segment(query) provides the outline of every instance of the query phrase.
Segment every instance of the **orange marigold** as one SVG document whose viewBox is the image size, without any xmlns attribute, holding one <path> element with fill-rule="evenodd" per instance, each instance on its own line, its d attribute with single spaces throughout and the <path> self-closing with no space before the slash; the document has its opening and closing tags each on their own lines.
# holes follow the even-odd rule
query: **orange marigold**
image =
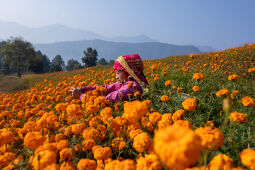
<svg viewBox="0 0 255 170">
<path fill-rule="evenodd" d="M 200 87 L 198 86 L 193 86 L 192 88 L 194 92 L 196 92 L 200 91 Z"/>
<path fill-rule="evenodd" d="M 240 156 L 242 164 L 248 167 L 253 170 L 254 168 L 255 170 L 255 150 L 248 148 L 249 149 L 244 149 L 240 154 Z"/>
<path fill-rule="evenodd" d="M 80 105 L 76 104 L 73 104 L 69 105 L 66 109 L 66 110 L 69 115 L 75 116 L 79 116 L 80 114 L 81 109 Z"/>
<path fill-rule="evenodd" d="M 241 101 L 243 105 L 243 106 L 248 107 L 253 107 L 255 104 L 255 100 L 252 98 L 248 96 L 247 96 L 243 98 L 242 97 Z"/>
<path fill-rule="evenodd" d="M 238 75 L 232 74 L 234 75 L 229 75 L 228 78 L 228 80 L 236 80 L 238 77 Z"/>
<path fill-rule="evenodd" d="M 224 135 L 218 128 L 212 129 L 212 128 L 208 126 L 209 127 L 201 127 L 196 129 L 195 131 L 201 138 L 201 142 L 203 146 L 203 147 L 211 149 L 216 150 L 224 143 Z"/>
<path fill-rule="evenodd" d="M 210 162 L 209 161 L 208 168 L 211 169 L 219 169 L 226 170 L 234 168 L 234 164 L 232 159 L 226 155 L 224 154 L 219 154 L 215 156 L 214 156 Z"/>
<path fill-rule="evenodd" d="M 145 150 L 149 149 L 149 148 L 152 143 L 150 136 L 145 132 L 144 132 L 142 133 L 141 133 L 134 137 L 133 147 L 136 151 L 140 152 L 144 152 Z"/>
<path fill-rule="evenodd" d="M 85 159 L 80 159 L 77 165 L 77 169 L 80 170 L 96 170 L 97 166 L 96 162 L 95 160 Z"/>
<path fill-rule="evenodd" d="M 173 124 L 172 115 L 170 113 L 166 113 L 162 115 L 162 119 L 160 121 L 159 120 L 157 124 L 159 129 L 166 128 L 168 126 L 172 125 Z"/>
<path fill-rule="evenodd" d="M 169 99 L 169 96 L 163 95 L 162 97 L 161 95 L 161 100 L 162 102 L 166 102 L 169 101 L 170 97 Z"/>
<path fill-rule="evenodd" d="M 136 169 L 136 165 L 134 161 L 130 159 L 126 159 L 122 161 L 116 160 L 111 161 L 107 163 L 106 162 L 105 169 L 106 170 L 134 170 Z"/>
<path fill-rule="evenodd" d="M 229 90 L 225 88 L 220 90 L 216 93 L 217 98 L 218 97 L 223 96 L 224 97 L 228 96 L 229 92 Z"/>
<path fill-rule="evenodd" d="M 46 167 L 51 164 L 56 163 L 56 153 L 52 151 L 48 150 L 43 150 L 45 151 L 42 151 L 36 155 L 35 156 L 32 161 L 33 168 L 36 170 L 42 169 Z"/>
<path fill-rule="evenodd" d="M 92 149 L 93 155 L 94 153 L 94 158 L 97 160 L 105 160 L 111 157 L 112 153 L 111 149 L 108 147 L 94 146 Z"/>
<path fill-rule="evenodd" d="M 0 129 L 0 147 L 3 145 L 8 144 L 14 141 L 15 140 L 14 135 L 14 133 L 6 129 Z"/>
<path fill-rule="evenodd" d="M 43 144 L 46 139 L 47 138 L 43 136 L 42 137 L 41 132 L 31 132 L 27 133 L 24 139 L 24 146 L 30 149 L 35 149 Z"/>
<path fill-rule="evenodd" d="M 157 132 L 154 137 L 154 150 L 161 160 L 161 161 L 165 163 L 169 169 L 179 169 L 181 170 L 189 167 L 198 161 L 200 157 L 202 149 L 201 141 L 199 136 L 192 130 L 185 127 L 177 126 L 170 126 L 165 129 L 162 129 Z"/>
<path fill-rule="evenodd" d="M 172 80 L 168 80 L 165 82 L 165 86 L 170 86 L 172 82 Z"/>
<path fill-rule="evenodd" d="M 204 79 L 204 75 L 201 73 L 196 73 L 194 74 L 193 75 L 193 80 L 199 81 Z"/>
<path fill-rule="evenodd" d="M 183 119 L 185 115 L 185 111 L 181 109 L 176 111 L 173 113 L 173 114 L 172 118 L 174 122 L 177 120 Z"/>
<path fill-rule="evenodd" d="M 186 99 L 182 102 L 182 104 L 183 108 L 188 111 L 194 111 L 197 107 L 196 99 L 190 98 Z"/>
<path fill-rule="evenodd" d="M 232 121 L 240 124 L 244 124 L 245 123 L 247 118 L 247 114 L 240 113 L 236 112 L 232 112 L 231 114 L 230 112 L 229 119 Z"/>
<path fill-rule="evenodd" d="M 163 167 L 160 161 L 160 160 L 157 155 L 153 154 L 146 154 L 145 157 L 141 157 L 139 159 L 138 157 L 137 164 L 136 168 L 139 170 L 149 170 L 147 169 L 154 170 L 161 170 Z"/>
</svg>

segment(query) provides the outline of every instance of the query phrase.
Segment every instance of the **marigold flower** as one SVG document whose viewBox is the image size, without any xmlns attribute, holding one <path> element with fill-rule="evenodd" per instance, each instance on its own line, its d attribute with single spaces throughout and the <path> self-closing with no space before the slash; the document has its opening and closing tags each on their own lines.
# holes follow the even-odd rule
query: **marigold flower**
<svg viewBox="0 0 255 170">
<path fill-rule="evenodd" d="M 134 94 L 135 97 L 140 95 L 140 91 L 136 91 Z"/>
<path fill-rule="evenodd" d="M 2 155 L 0 155 L 0 168 L 5 167 L 13 160 L 16 158 L 16 154 L 9 152 L 7 152 Z"/>
<path fill-rule="evenodd" d="M 204 75 L 201 73 L 196 73 L 194 74 L 193 75 L 193 80 L 199 81 L 204 79 Z"/>
<path fill-rule="evenodd" d="M 196 92 L 200 91 L 200 87 L 198 86 L 193 86 L 192 89 L 195 93 Z"/>
<path fill-rule="evenodd" d="M 80 114 L 81 109 L 80 105 L 74 104 L 69 105 L 66 109 L 67 113 L 70 115 L 75 116 L 79 116 Z"/>
<path fill-rule="evenodd" d="M 177 120 L 183 119 L 185 115 L 185 111 L 181 109 L 179 111 L 178 109 L 175 113 L 174 111 L 172 118 L 174 122 Z"/>
<path fill-rule="evenodd" d="M 229 75 L 228 78 L 228 80 L 236 80 L 238 77 L 238 75 L 232 74 L 234 75 Z"/>
<path fill-rule="evenodd" d="M 87 128 L 86 130 L 85 128 L 82 134 L 83 138 L 86 139 L 94 139 L 94 140 L 98 138 L 100 134 L 100 133 L 97 129 L 93 128 Z"/>
<path fill-rule="evenodd" d="M 157 155 L 153 154 L 146 154 L 145 157 L 141 157 L 137 160 L 137 164 L 136 168 L 139 170 L 149 170 L 147 169 L 154 170 L 161 170 L 163 168 L 161 164 L 160 160 Z"/>
<path fill-rule="evenodd" d="M 212 128 L 214 128 L 214 123 L 211 121 L 207 121 L 204 126 L 204 127 L 208 127 L 208 126 Z"/>
<path fill-rule="evenodd" d="M 46 139 L 46 137 L 42 136 L 40 132 L 31 132 L 27 133 L 24 139 L 24 146 L 30 149 L 35 149 L 41 145 L 43 144 Z"/>
<path fill-rule="evenodd" d="M 128 84 L 128 88 L 131 88 L 133 86 L 133 82 L 129 82 Z"/>
<path fill-rule="evenodd" d="M 178 128 L 178 126 L 185 127 L 191 129 L 192 129 L 192 126 L 190 122 L 186 120 L 176 120 L 173 125 L 173 126 L 177 126 Z"/>
<path fill-rule="evenodd" d="M 199 127 L 201 128 L 197 128 L 195 131 L 201 138 L 201 142 L 203 146 L 203 147 L 215 150 L 219 149 L 219 148 L 224 142 L 224 134 L 217 128 L 213 129 L 210 127 Z"/>
<path fill-rule="evenodd" d="M 218 97 L 223 96 L 224 97 L 228 96 L 229 92 L 229 90 L 225 88 L 220 90 L 216 93 L 217 98 Z"/>
<path fill-rule="evenodd" d="M 83 151 L 87 151 L 92 150 L 92 149 L 96 144 L 96 142 L 92 139 L 87 139 L 82 142 L 83 149 L 82 147 Z"/>
<path fill-rule="evenodd" d="M 62 140 L 58 141 L 56 145 L 58 150 L 60 151 L 61 150 L 68 147 L 69 145 L 68 141 L 66 140 Z"/>
<path fill-rule="evenodd" d="M 131 130 L 129 133 L 130 138 L 133 139 L 134 139 L 134 137 L 141 133 L 142 133 L 144 132 L 140 129 L 134 129 L 136 130 Z"/>
<path fill-rule="evenodd" d="M 248 167 L 253 170 L 254 168 L 255 170 L 255 150 L 248 148 L 249 149 L 244 149 L 240 154 L 240 156 L 242 164 Z"/>
<path fill-rule="evenodd" d="M 231 114 L 230 112 L 229 119 L 232 121 L 240 124 L 244 124 L 245 123 L 247 118 L 247 114 L 240 113 L 236 112 L 232 112 Z"/>
<path fill-rule="evenodd" d="M 66 161 L 68 162 L 63 162 L 60 167 L 60 170 L 76 170 L 76 168 L 73 162 L 71 161 Z"/>
<path fill-rule="evenodd" d="M 177 126 L 170 126 L 165 129 L 161 129 L 155 134 L 154 139 L 154 150 L 161 160 L 161 161 L 165 163 L 169 169 L 179 169 L 181 170 L 189 167 L 198 161 L 200 157 L 202 149 L 201 141 L 199 136 L 192 130 L 185 127 Z"/>
<path fill-rule="evenodd" d="M 76 124 L 72 125 L 72 133 L 75 134 L 79 134 L 83 132 L 83 131 L 86 127 L 86 125 L 84 124 Z"/>
<path fill-rule="evenodd" d="M 130 159 L 126 159 L 122 161 L 116 160 L 106 163 L 105 168 L 105 170 L 134 170 L 136 169 L 136 165 L 134 161 Z"/>
<path fill-rule="evenodd" d="M 241 101 L 243 105 L 243 106 L 248 107 L 253 107 L 255 104 L 255 100 L 252 98 L 248 96 L 247 96 L 243 98 L 242 97 Z"/>
<path fill-rule="evenodd" d="M 145 150 L 149 149 L 150 146 L 152 142 L 150 137 L 147 133 L 143 132 L 144 133 L 141 133 L 134 137 L 133 147 L 136 151 L 140 152 L 144 152 Z"/>
<path fill-rule="evenodd" d="M 97 166 L 96 162 L 95 160 L 85 159 L 80 159 L 77 165 L 77 169 L 80 170 L 96 170 Z"/>
<path fill-rule="evenodd" d="M 234 168 L 233 160 L 231 158 L 224 154 L 219 154 L 215 156 L 214 156 L 210 162 L 209 161 L 208 168 L 211 169 L 221 169 L 225 170 Z"/>
<path fill-rule="evenodd" d="M 149 115 L 149 120 L 153 125 L 157 124 L 157 122 L 161 120 L 162 116 L 159 112 L 154 112 L 150 114 Z"/>
<path fill-rule="evenodd" d="M 169 99 L 169 96 L 163 95 L 162 97 L 161 95 L 161 100 L 162 102 L 166 102 L 169 101 L 170 97 Z"/>
<path fill-rule="evenodd" d="M 170 86 L 172 82 L 172 80 L 168 80 L 165 82 L 165 86 Z"/>
<path fill-rule="evenodd" d="M 105 108 L 101 110 L 100 115 L 104 118 L 106 119 L 114 117 L 112 115 L 112 108 L 110 107 L 105 107 Z"/>
<path fill-rule="evenodd" d="M 67 161 L 71 161 L 72 159 L 72 157 L 71 148 L 65 148 L 61 150 L 60 153 L 60 161 L 59 159 L 60 162 Z"/>
<path fill-rule="evenodd" d="M 32 161 L 33 168 L 37 170 L 42 169 L 46 167 L 51 164 L 56 163 L 56 153 L 52 151 L 47 150 L 43 150 L 45 151 L 42 151 L 36 155 L 35 156 Z"/>
<path fill-rule="evenodd" d="M 189 99 L 185 99 L 182 103 L 183 108 L 188 111 L 194 111 L 196 109 L 197 105 L 196 100 L 192 98 L 187 98 Z"/>
<path fill-rule="evenodd" d="M 105 160 L 111 157 L 112 153 L 111 149 L 108 147 L 94 146 L 92 149 L 93 155 L 94 153 L 94 158 L 97 160 Z"/>
<path fill-rule="evenodd" d="M 136 100 L 137 101 L 130 102 L 126 102 L 124 105 L 124 112 L 122 116 L 122 117 L 127 119 L 129 122 L 133 122 L 134 123 L 141 119 L 148 111 L 148 107 L 149 107 L 146 101 L 141 102 Z"/>
<path fill-rule="evenodd" d="M 112 142 L 112 146 L 115 150 L 119 150 L 123 149 L 126 145 L 126 143 L 123 138 L 115 138 Z"/>
<path fill-rule="evenodd" d="M 159 120 L 157 124 L 159 129 L 165 128 L 173 124 L 172 115 L 170 113 L 166 113 L 162 115 L 162 119 L 160 121 Z"/>
<path fill-rule="evenodd" d="M 14 141 L 15 141 L 14 134 L 14 133 L 6 129 L 0 129 L 0 147 L 3 145 L 8 144 Z"/>
</svg>

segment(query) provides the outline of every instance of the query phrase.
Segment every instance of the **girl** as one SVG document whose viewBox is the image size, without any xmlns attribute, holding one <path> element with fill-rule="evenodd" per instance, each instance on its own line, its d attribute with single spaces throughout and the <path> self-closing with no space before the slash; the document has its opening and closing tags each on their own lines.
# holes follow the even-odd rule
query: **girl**
<svg viewBox="0 0 255 170">
<path fill-rule="evenodd" d="M 104 85 L 102 86 L 106 88 L 106 94 L 105 98 L 106 100 L 110 100 L 111 103 L 115 103 L 116 101 L 123 100 L 128 100 L 128 94 L 132 94 L 132 95 L 137 91 L 141 92 L 142 94 L 142 90 L 148 86 L 148 82 L 144 74 L 143 75 L 143 70 L 144 68 L 143 63 L 139 55 L 137 54 L 132 54 L 134 55 L 129 55 L 121 56 L 118 58 L 114 64 L 114 70 L 116 74 L 116 79 L 119 80 L 115 83 L 110 85 Z M 83 94 L 87 91 L 88 91 L 96 89 L 96 86 L 86 86 L 82 88 L 77 88 L 71 87 L 70 92 L 72 93 L 72 97 L 76 99 L 80 99 L 81 100 L 85 94 Z"/>
</svg>

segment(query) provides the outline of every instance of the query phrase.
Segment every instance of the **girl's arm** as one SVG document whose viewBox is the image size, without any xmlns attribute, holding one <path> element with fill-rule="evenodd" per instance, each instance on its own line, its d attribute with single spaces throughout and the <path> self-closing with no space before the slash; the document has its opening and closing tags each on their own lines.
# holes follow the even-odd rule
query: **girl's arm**
<svg viewBox="0 0 255 170">
<path fill-rule="evenodd" d="M 113 91 L 114 91 L 118 88 L 119 84 L 119 82 L 114 83 L 109 85 L 103 85 L 101 86 L 106 88 L 106 95 Z M 84 93 L 87 91 L 94 90 L 95 90 L 97 86 L 86 86 L 82 88 L 81 87 L 81 92 Z"/>
</svg>

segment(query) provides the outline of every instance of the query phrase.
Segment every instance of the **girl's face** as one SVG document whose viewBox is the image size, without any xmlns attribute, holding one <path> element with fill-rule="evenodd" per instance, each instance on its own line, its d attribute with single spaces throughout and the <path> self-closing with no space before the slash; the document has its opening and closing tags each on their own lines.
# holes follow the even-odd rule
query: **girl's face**
<svg viewBox="0 0 255 170">
<path fill-rule="evenodd" d="M 128 74 L 126 72 L 119 70 L 115 70 L 116 75 L 116 79 L 121 82 L 123 82 L 127 81 L 128 77 Z"/>
</svg>

